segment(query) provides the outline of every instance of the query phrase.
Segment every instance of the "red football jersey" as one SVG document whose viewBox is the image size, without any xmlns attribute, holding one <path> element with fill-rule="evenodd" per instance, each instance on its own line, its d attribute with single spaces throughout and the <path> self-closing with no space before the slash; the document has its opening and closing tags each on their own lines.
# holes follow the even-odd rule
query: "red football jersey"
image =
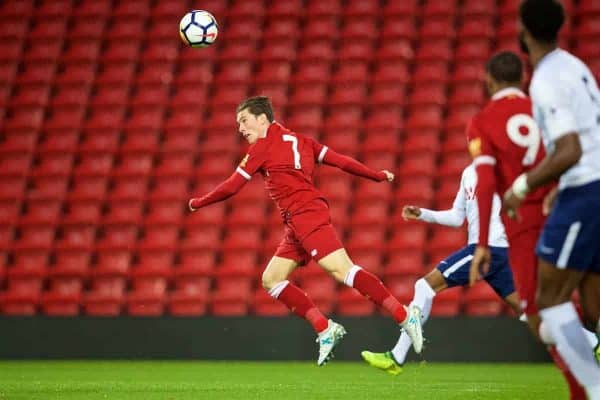
<svg viewBox="0 0 600 400">
<path fill-rule="evenodd" d="M 540 131 L 532 116 L 532 102 L 523 92 L 515 88 L 509 88 L 497 92 L 483 110 L 473 118 L 467 130 L 467 134 L 469 142 L 469 151 L 477 163 L 478 159 L 494 166 L 497 185 L 496 189 L 501 197 L 520 174 L 534 168 L 545 156 L 545 152 L 541 137 Z M 549 188 L 547 186 L 530 193 L 523 203 L 541 203 Z"/>
<path fill-rule="evenodd" d="M 318 198 L 325 199 L 323 195 L 313 184 L 312 176 L 316 164 L 322 162 L 328 148 L 309 137 L 291 131 L 274 121 L 268 129 L 266 137 L 260 139 L 249 147 L 248 153 L 237 168 L 237 172 L 249 180 L 254 173 L 260 172 L 264 179 L 266 189 L 270 196 L 276 203 L 281 212 L 293 213 L 301 209 L 306 204 Z"/>
</svg>

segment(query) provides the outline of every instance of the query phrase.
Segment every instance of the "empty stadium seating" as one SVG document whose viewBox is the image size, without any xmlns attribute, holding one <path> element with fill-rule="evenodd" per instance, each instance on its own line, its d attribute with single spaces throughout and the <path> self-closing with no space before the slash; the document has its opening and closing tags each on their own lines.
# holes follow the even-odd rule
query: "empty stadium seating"
<svg viewBox="0 0 600 400">
<path fill-rule="evenodd" d="M 222 29 L 215 45 L 205 49 L 184 48 L 177 35 L 178 20 L 195 2 L 164 0 L 104 1 L 84 0 L 19 0 L 0 3 L 0 313 L 8 315 L 173 315 L 288 315 L 288 310 L 270 297 L 260 286 L 260 272 L 282 237 L 281 218 L 263 192 L 260 182 L 251 182 L 235 199 L 189 215 L 187 199 L 204 193 L 229 176 L 246 149 L 235 129 L 234 108 L 245 95 L 268 94 L 274 101 L 278 120 L 295 130 L 312 136 L 341 152 L 357 157 L 374 168 L 395 170 L 398 180 L 392 185 L 360 181 L 328 167 L 320 168 L 314 180 L 330 200 L 332 219 L 357 263 L 380 275 L 403 302 L 411 300 L 413 283 L 444 256 L 464 244 L 466 232 L 402 221 L 401 208 L 406 204 L 443 208 L 451 206 L 462 168 L 468 163 L 463 132 L 466 121 L 486 100 L 482 80 L 484 59 L 501 48 L 516 49 L 517 0 L 455 1 L 414 0 L 280 1 L 258 0 L 209 0 L 201 5 L 215 15 Z M 349 288 L 342 288 L 312 263 L 292 275 L 325 312 L 359 316 L 377 312 L 374 305 Z M 566 2 L 575 23 L 565 27 L 562 44 L 572 49 L 599 72 L 600 9 L 596 1 Z M 432 315 L 497 315 L 506 309 L 484 285 L 470 290 L 454 289 L 436 297 Z"/>
</svg>

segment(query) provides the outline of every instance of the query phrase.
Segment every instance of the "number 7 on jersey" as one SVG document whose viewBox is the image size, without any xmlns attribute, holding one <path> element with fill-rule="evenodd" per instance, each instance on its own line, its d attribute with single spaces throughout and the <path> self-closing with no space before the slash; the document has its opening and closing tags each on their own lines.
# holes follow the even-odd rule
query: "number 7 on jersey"
<svg viewBox="0 0 600 400">
<path fill-rule="evenodd" d="M 294 159 L 294 163 L 295 169 L 301 169 L 300 158 L 300 154 L 298 151 L 298 141 L 297 137 L 290 135 L 284 134 L 283 136 L 282 134 L 283 140 L 284 141 L 293 143 L 292 144 L 292 150 Z"/>
</svg>

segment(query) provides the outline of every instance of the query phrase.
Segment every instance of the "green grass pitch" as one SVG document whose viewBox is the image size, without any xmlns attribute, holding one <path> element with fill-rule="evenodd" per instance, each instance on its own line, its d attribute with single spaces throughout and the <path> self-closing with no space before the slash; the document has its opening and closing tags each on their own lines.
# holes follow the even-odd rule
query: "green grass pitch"
<svg viewBox="0 0 600 400">
<path fill-rule="evenodd" d="M 334 362 L 320 368 L 309 362 L 278 362 L 138 361 L 0 361 L 0 399 L 44 399 L 87 399 L 141 399 L 145 400 L 216 399 L 260 399 L 275 400 L 298 399 L 306 400 L 317 399 L 515 399 L 556 399 L 567 398 L 566 388 L 557 370 L 550 364 L 446 364 L 437 363 L 408 364 L 403 373 L 395 377 L 357 362 Z"/>
</svg>

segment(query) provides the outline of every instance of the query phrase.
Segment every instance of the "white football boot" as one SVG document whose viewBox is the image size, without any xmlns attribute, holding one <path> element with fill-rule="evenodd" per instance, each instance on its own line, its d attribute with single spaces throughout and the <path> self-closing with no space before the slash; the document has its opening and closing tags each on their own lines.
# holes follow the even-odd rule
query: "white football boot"
<svg viewBox="0 0 600 400">
<path fill-rule="evenodd" d="M 401 326 L 411 339 L 412 343 L 415 353 L 420 354 L 422 350 L 423 346 L 423 339 L 421 319 L 421 312 L 419 307 L 414 305 L 410 305 L 407 309 L 407 317 L 405 321 L 401 325 Z"/>
<path fill-rule="evenodd" d="M 319 343 L 319 355 L 317 365 L 321 366 L 325 365 L 327 361 L 333 357 L 333 351 L 335 347 L 347 333 L 345 329 L 342 325 L 335 322 L 330 319 L 328 322 L 328 328 L 319 334 L 316 342 Z"/>
</svg>

